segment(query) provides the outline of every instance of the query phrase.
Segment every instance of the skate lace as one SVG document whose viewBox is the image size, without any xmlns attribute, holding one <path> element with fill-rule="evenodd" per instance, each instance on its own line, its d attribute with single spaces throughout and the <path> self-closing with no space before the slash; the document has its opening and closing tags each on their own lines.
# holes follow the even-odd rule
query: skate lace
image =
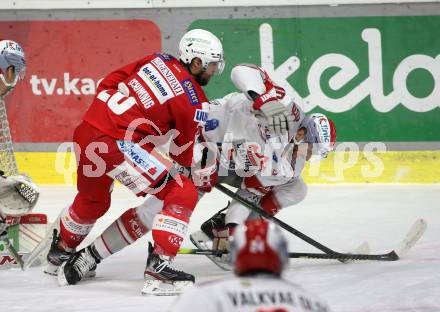
<svg viewBox="0 0 440 312">
<path fill-rule="evenodd" d="M 167 260 L 159 258 L 162 262 L 156 266 L 155 271 L 157 273 L 161 273 L 164 269 L 168 267 L 171 271 L 172 270 L 177 273 L 178 272 L 184 272 L 177 269 L 173 266 L 169 260 Z"/>
<path fill-rule="evenodd" d="M 74 264 L 74 266 L 81 277 L 81 278 L 89 271 L 93 268 L 95 264 L 95 260 L 92 255 L 89 254 L 87 250 L 82 255 L 77 258 Z"/>
</svg>

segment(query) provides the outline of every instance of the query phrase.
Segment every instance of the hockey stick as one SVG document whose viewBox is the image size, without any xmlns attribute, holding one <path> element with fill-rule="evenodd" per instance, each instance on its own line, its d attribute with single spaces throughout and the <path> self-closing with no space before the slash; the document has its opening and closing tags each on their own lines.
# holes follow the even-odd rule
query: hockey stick
<svg viewBox="0 0 440 312">
<path fill-rule="evenodd" d="M 331 259 L 348 261 L 351 260 L 365 260 L 388 261 L 395 261 L 400 258 L 394 250 L 392 252 L 385 254 L 377 254 L 373 255 L 365 254 L 341 254 L 337 253 L 333 254 L 317 253 L 311 253 L 289 252 L 288 255 L 289 258 L 316 259 L 324 259 L 328 260 Z M 220 257 L 225 254 L 229 253 L 228 251 L 216 250 L 193 249 L 189 249 L 183 248 L 178 251 L 178 254 L 185 254 L 200 255 Z"/>
<path fill-rule="evenodd" d="M 319 253 L 309 253 L 289 252 L 288 254 L 289 258 L 316 259 L 332 259 L 345 261 L 362 260 L 385 261 L 394 261 L 398 260 L 409 251 L 420 238 L 426 230 L 427 224 L 425 220 L 419 218 L 412 226 L 404 238 L 400 243 L 397 248 L 388 253 L 382 254 L 376 254 L 340 253 L 335 252 L 331 254 Z M 219 257 L 229 252 L 225 250 L 211 250 L 197 249 L 183 248 L 178 251 L 178 254 L 189 254 L 211 256 Z"/>
<path fill-rule="evenodd" d="M 24 263 L 20 256 L 16 250 L 12 245 L 8 239 L 2 239 L 2 241 L 6 247 L 13 259 L 15 260 L 22 270 L 24 270 Z"/>
<path fill-rule="evenodd" d="M 337 252 L 323 245 L 310 237 L 299 231 L 277 218 L 260 209 L 252 203 L 241 197 L 220 184 L 217 184 L 215 187 L 228 196 L 236 200 L 249 209 L 259 214 L 265 218 L 273 222 L 292 234 L 300 238 L 311 245 L 324 252 L 326 254 L 313 254 L 315 256 L 310 258 L 331 259 L 337 259 L 343 262 L 347 260 L 368 260 L 389 261 L 393 261 L 397 260 L 413 246 L 418 241 L 425 231 L 427 227 L 426 221 L 422 219 L 416 221 L 408 232 L 404 239 L 396 249 L 388 253 L 372 255 L 366 254 L 353 254 Z M 298 253 L 304 256 L 299 258 L 307 258 L 307 253 Z"/>
</svg>

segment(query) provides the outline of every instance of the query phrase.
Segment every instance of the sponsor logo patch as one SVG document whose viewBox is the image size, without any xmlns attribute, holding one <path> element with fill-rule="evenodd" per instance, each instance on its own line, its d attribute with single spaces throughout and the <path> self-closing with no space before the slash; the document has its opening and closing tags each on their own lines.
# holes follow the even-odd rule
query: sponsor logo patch
<svg viewBox="0 0 440 312">
<path fill-rule="evenodd" d="M 149 187 L 151 183 L 147 178 L 143 176 L 141 172 L 139 172 L 131 165 L 125 161 L 107 174 L 110 175 L 109 176 L 118 181 L 123 185 L 136 194 L 146 191 Z"/>
<path fill-rule="evenodd" d="M 153 106 L 154 102 L 149 94 L 142 85 L 136 78 L 133 78 L 128 84 L 133 90 L 137 95 L 141 102 L 144 108 L 147 109 Z"/>
<path fill-rule="evenodd" d="M 188 97 L 191 104 L 192 105 L 194 106 L 200 104 L 200 101 L 198 97 L 197 93 L 193 84 L 188 78 L 187 80 L 183 80 L 182 83 L 183 88 Z"/>
<path fill-rule="evenodd" d="M 156 55 L 162 59 L 164 61 L 170 61 L 174 59 L 174 57 L 168 54 L 155 53 L 155 55 Z"/>
<path fill-rule="evenodd" d="M 183 238 L 186 234 L 188 229 L 188 224 L 185 222 L 176 218 L 159 214 L 155 218 L 152 228 L 153 230 L 157 230 L 164 231 L 171 233 Z"/>
<path fill-rule="evenodd" d="M 219 126 L 219 120 L 217 119 L 209 119 L 211 120 L 207 120 L 205 126 L 205 131 L 211 131 L 215 129 Z"/>
<path fill-rule="evenodd" d="M 152 62 L 160 72 L 165 78 L 171 88 L 176 96 L 184 93 L 182 86 L 176 77 L 174 75 L 170 69 L 163 61 L 161 58 L 155 58 Z"/>
<path fill-rule="evenodd" d="M 173 92 L 166 81 L 156 68 L 151 64 L 147 64 L 139 70 L 138 75 L 147 85 L 159 102 L 161 104 L 165 103 L 169 99 L 173 98 L 175 96 Z"/>
<path fill-rule="evenodd" d="M 328 121 L 324 118 L 320 118 L 319 122 L 322 132 L 322 142 L 330 142 L 330 129 Z"/>
<path fill-rule="evenodd" d="M 165 165 L 161 163 L 158 159 L 148 152 L 140 147 L 139 145 L 132 142 L 124 141 L 117 141 L 118 146 L 121 152 L 125 154 L 128 159 L 137 166 L 142 169 L 142 171 L 155 181 L 166 169 Z"/>
<path fill-rule="evenodd" d="M 194 119 L 194 121 L 199 122 L 205 123 L 208 119 L 208 113 L 200 109 L 196 109 Z"/>
</svg>

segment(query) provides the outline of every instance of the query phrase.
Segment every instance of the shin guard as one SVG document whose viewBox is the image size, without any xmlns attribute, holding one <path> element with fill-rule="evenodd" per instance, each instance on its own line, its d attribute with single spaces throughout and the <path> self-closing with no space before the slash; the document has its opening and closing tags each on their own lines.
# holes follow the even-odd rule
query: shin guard
<svg viewBox="0 0 440 312">
<path fill-rule="evenodd" d="M 161 213 L 157 214 L 153 222 L 152 233 L 155 244 L 155 252 L 162 255 L 174 257 L 179 249 L 184 239 L 188 229 L 188 225 L 192 210 L 178 205 L 169 205 L 163 209 Z"/>
</svg>

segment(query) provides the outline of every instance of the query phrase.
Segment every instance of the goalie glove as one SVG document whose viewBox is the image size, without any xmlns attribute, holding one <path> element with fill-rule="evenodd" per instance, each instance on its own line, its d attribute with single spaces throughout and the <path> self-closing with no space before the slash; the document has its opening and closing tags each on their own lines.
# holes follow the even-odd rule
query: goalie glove
<svg viewBox="0 0 440 312">
<path fill-rule="evenodd" d="M 267 121 L 270 132 L 276 136 L 284 135 L 284 134 L 288 133 L 288 130 L 293 127 L 294 122 L 294 118 L 284 105 L 280 102 L 277 93 L 277 87 L 273 86 L 269 91 L 263 94 L 256 98 L 254 102 L 252 107 L 256 115 L 261 114 Z"/>
<path fill-rule="evenodd" d="M 17 175 L 8 177 L 0 176 L 0 210 L 4 215 L 18 217 L 16 216 L 21 216 L 31 211 L 37 202 L 39 197 L 39 191 L 36 185 L 30 181 L 30 178 L 24 175 Z"/>
</svg>

